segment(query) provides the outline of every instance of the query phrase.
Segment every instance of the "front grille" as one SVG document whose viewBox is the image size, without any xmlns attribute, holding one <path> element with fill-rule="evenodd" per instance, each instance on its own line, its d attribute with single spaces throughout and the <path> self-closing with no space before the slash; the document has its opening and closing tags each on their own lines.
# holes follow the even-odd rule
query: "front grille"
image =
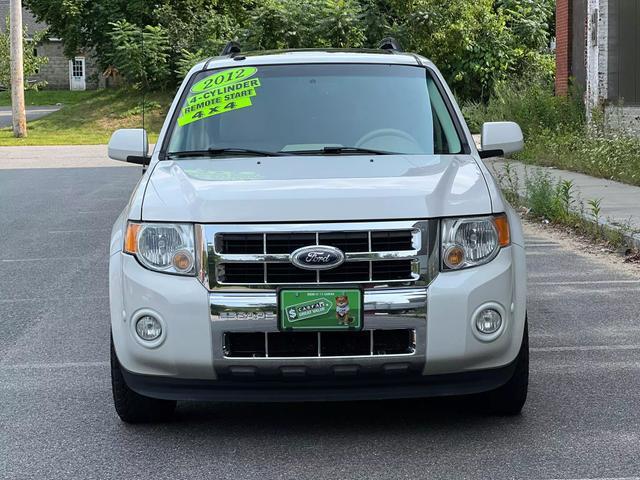
<svg viewBox="0 0 640 480">
<path fill-rule="evenodd" d="M 372 263 L 372 278 L 374 281 L 387 280 L 398 280 L 410 277 L 411 273 L 411 262 L 403 261 L 380 261 Z"/>
<path fill-rule="evenodd" d="M 286 234 L 267 234 L 265 243 L 266 253 L 273 254 L 287 254 L 291 253 L 297 249 L 310 245 L 314 245 L 316 241 L 316 237 L 314 233 L 309 234 L 305 233 L 299 234 L 284 233 Z M 258 249 L 248 253 L 263 253 L 263 244 Z M 262 234 L 258 236 L 262 239 Z M 222 253 L 228 253 L 223 251 Z"/>
<path fill-rule="evenodd" d="M 225 234 L 222 238 L 222 251 L 231 254 L 248 254 L 263 250 L 263 236 L 254 234 Z"/>
<path fill-rule="evenodd" d="M 290 283 L 312 283 L 316 281 L 316 272 L 307 270 L 300 269 L 289 263 L 265 264 L 263 266 L 267 272 L 267 283 L 273 284 Z"/>
<path fill-rule="evenodd" d="M 410 355 L 415 352 L 416 344 L 415 329 L 393 329 L 387 330 L 377 329 L 357 332 L 230 332 L 224 333 L 224 356 L 231 358 L 290 358 L 372 356 L 395 355 Z"/>
<path fill-rule="evenodd" d="M 369 241 L 367 232 L 332 232 L 328 233 L 323 233 L 319 234 L 319 243 L 337 248 L 345 252 L 365 252 L 369 251 Z M 411 247 L 409 244 L 408 251 Z"/>
<path fill-rule="evenodd" d="M 218 274 L 219 279 L 225 283 L 236 284 L 241 284 L 252 283 L 258 284 L 264 282 L 264 265 L 256 263 L 248 263 L 240 264 L 230 263 L 220 267 Z"/>
<path fill-rule="evenodd" d="M 366 282 L 370 279 L 369 262 L 347 262 L 334 269 L 323 271 L 320 272 L 320 283 L 343 282 Z"/>
<path fill-rule="evenodd" d="M 209 258 L 209 272 L 216 272 L 209 278 L 212 289 L 217 285 L 265 285 L 355 283 L 361 284 L 378 283 L 412 283 L 420 278 L 420 262 L 419 253 L 422 247 L 421 232 L 417 227 L 398 229 L 377 229 L 334 231 L 328 230 L 284 232 L 280 231 L 255 233 L 217 232 Z M 296 249 L 315 245 L 323 245 L 338 248 L 345 254 L 346 262 L 333 269 L 319 271 L 300 269 L 292 264 L 290 256 Z"/>
<path fill-rule="evenodd" d="M 412 248 L 412 236 L 410 231 L 375 231 L 371 233 L 372 250 L 377 251 L 384 251 L 407 250 Z"/>
</svg>

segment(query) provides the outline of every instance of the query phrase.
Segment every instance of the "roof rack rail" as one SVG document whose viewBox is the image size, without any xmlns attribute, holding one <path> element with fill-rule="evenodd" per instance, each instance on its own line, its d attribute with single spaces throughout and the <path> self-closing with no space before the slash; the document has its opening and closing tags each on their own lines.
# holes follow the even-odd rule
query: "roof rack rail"
<svg viewBox="0 0 640 480">
<path fill-rule="evenodd" d="M 391 37 L 384 37 L 379 44 L 378 49 L 389 50 L 396 52 L 404 52 L 399 42 L 395 38 Z"/>
<path fill-rule="evenodd" d="M 234 41 L 229 41 L 222 50 L 220 54 L 220 56 L 232 56 L 236 54 L 241 53 L 241 47 L 239 43 Z"/>
</svg>

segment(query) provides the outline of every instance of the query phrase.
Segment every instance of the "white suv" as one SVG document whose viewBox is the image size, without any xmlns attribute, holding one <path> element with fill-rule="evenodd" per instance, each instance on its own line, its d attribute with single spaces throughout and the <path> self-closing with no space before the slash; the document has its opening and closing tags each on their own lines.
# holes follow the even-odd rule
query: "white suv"
<svg viewBox="0 0 640 480">
<path fill-rule="evenodd" d="M 392 43 L 377 51 L 311 50 L 244 54 L 237 51 L 196 64 L 181 85 L 150 158 L 144 129 L 115 131 L 108 148 L 111 158 L 149 165 L 114 227 L 110 246 L 110 303 L 112 338 L 112 381 L 116 412 L 126 422 L 150 421 L 170 416 L 178 400 L 263 401 L 321 401 L 378 399 L 473 394 L 489 410 L 505 414 L 519 413 L 526 399 L 528 376 L 525 251 L 520 222 L 480 158 L 521 149 L 523 136 L 516 123 L 485 123 L 479 152 L 450 91 L 435 65 L 418 55 L 401 53 Z"/>
</svg>

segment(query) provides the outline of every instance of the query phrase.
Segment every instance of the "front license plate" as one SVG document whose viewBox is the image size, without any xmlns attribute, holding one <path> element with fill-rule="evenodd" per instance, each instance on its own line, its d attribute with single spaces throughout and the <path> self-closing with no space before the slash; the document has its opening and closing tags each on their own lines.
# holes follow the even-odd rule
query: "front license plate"
<svg viewBox="0 0 640 480">
<path fill-rule="evenodd" d="M 286 331 L 305 330 L 321 331 L 326 330 L 362 330 L 362 292 L 356 289 L 330 290 L 311 289 L 307 290 L 281 290 L 279 294 L 279 328 Z"/>
</svg>

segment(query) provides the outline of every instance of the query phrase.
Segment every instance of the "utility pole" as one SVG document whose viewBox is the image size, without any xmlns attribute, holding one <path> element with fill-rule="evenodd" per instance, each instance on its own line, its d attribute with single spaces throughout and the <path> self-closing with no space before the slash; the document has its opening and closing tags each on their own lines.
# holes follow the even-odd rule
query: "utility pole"
<svg viewBox="0 0 640 480">
<path fill-rule="evenodd" d="M 14 136 L 19 138 L 27 136 L 27 130 L 24 95 L 23 47 L 22 1 L 23 0 L 10 0 L 10 8 L 11 12 L 10 17 L 11 59 L 11 81 L 12 103 L 12 112 L 13 130 Z"/>
</svg>

